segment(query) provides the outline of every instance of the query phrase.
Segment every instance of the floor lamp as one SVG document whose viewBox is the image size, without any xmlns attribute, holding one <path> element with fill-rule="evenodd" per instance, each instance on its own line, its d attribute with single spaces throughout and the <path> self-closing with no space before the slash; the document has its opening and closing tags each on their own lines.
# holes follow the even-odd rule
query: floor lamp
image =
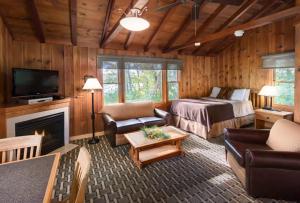
<svg viewBox="0 0 300 203">
<path fill-rule="evenodd" d="M 95 137 L 95 119 L 94 102 L 94 91 L 102 89 L 102 87 L 97 78 L 92 77 L 88 77 L 85 82 L 84 87 L 83 85 L 83 90 L 90 90 L 92 95 L 92 112 L 91 116 L 92 122 L 92 139 L 87 142 L 90 144 L 95 144 L 99 142 L 99 139 Z"/>
</svg>

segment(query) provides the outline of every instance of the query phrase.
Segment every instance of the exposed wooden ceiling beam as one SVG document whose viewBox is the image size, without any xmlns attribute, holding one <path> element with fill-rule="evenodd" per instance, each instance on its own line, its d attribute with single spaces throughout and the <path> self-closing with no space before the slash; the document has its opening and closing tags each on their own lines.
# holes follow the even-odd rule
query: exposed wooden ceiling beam
<svg viewBox="0 0 300 203">
<path fill-rule="evenodd" d="M 196 36 L 192 36 L 185 42 L 187 43 L 191 41 L 194 41 L 195 43 L 196 38 L 200 36 L 205 29 L 209 26 L 222 11 L 226 6 L 227 5 L 222 4 L 221 3 L 218 7 L 207 19 L 197 30 L 197 34 Z"/>
<path fill-rule="evenodd" d="M 77 44 L 77 0 L 69 0 L 69 7 L 70 11 L 69 9 L 70 17 L 70 27 L 71 41 L 72 45 L 76 46 Z"/>
<path fill-rule="evenodd" d="M 270 9 L 276 4 L 280 3 L 279 1 L 275 0 L 270 3 L 268 0 L 262 9 L 255 15 L 253 19 L 254 19 L 258 18 L 262 16 Z"/>
<path fill-rule="evenodd" d="M 133 0 L 131 0 L 128 7 L 126 9 L 122 15 L 118 20 L 109 33 L 105 38 L 102 43 L 102 47 L 103 47 L 108 43 L 112 41 L 123 29 L 123 28 L 120 24 L 121 19 L 125 17 L 128 12 L 133 8 L 137 8 L 141 9 L 146 6 L 149 0 L 137 0 L 133 7 L 132 4 Z"/>
<path fill-rule="evenodd" d="M 234 36 L 227 36 L 221 43 L 217 42 L 216 43 L 215 42 L 216 46 L 214 46 L 209 50 L 208 50 L 206 54 L 210 54 L 222 52 L 220 51 L 227 49 L 237 38 Z M 267 1 L 267 2 L 256 14 L 251 17 L 248 21 L 255 19 L 262 16 L 263 15 L 270 9 L 275 5 L 277 4 L 281 4 L 285 6 L 287 6 L 286 5 L 285 1 L 284 3 L 281 1 L 275 0 L 271 2 L 271 3 Z"/>
<path fill-rule="evenodd" d="M 174 33 L 169 40 L 163 49 L 164 50 L 166 50 L 170 48 L 182 34 L 189 26 L 191 24 L 192 20 L 192 14 L 190 13 L 184 20 L 181 25 L 180 25 L 178 30 L 175 32 Z M 199 13 L 201 9 L 202 8 L 205 1 L 202 1 L 200 6 L 199 7 Z"/>
<path fill-rule="evenodd" d="M 239 18 L 251 8 L 258 0 L 248 0 L 226 21 L 222 24 L 216 32 L 218 32 L 231 25 Z"/>
<path fill-rule="evenodd" d="M 291 7 L 291 3 L 293 3 L 293 0 L 285 1 L 279 0 L 281 1 L 273 1 L 270 5 L 272 6 L 267 9 L 267 8 L 260 9 L 266 11 L 264 12 L 260 12 L 258 13 L 249 20 L 255 19 L 263 15 L 276 4 L 281 3 L 281 5 L 274 11 L 276 12 L 280 10 L 288 8 L 290 5 Z M 215 52 L 218 53 L 228 48 L 236 39 L 237 38 L 233 36 L 232 35 L 230 40 L 229 38 L 229 41 L 225 44 L 219 48 L 217 48 L 219 49 Z M 259 14 L 262 13 L 261 15 Z"/>
<path fill-rule="evenodd" d="M 185 19 L 181 25 L 180 25 L 179 29 L 175 32 L 174 33 L 171 38 L 170 38 L 168 42 L 163 49 L 164 50 L 168 50 L 176 41 L 189 26 L 192 21 L 191 18 L 192 20 L 192 16 L 190 13 Z"/>
<path fill-rule="evenodd" d="M 232 46 L 236 40 L 236 38 L 231 36 L 229 37 L 227 37 L 227 39 L 226 43 L 223 43 L 219 48 L 218 46 L 216 52 L 215 50 L 215 54 L 216 54 L 227 48 Z M 213 53 L 208 53 L 211 54 Z"/>
<path fill-rule="evenodd" d="M 257 1 L 258 0 L 246 0 L 243 5 L 227 20 L 214 32 L 219 32 L 225 28 L 231 25 L 239 18 L 251 8 Z M 201 45 L 200 47 L 198 47 L 191 53 L 195 54 L 201 49 Z"/>
<path fill-rule="evenodd" d="M 33 28 L 35 31 L 36 35 L 40 42 L 41 43 L 45 43 L 45 37 L 43 29 L 43 26 L 39 16 L 37 8 L 34 0 L 27 0 L 28 8 L 31 15 L 31 20 Z"/>
<path fill-rule="evenodd" d="M 144 50 L 145 52 L 149 50 L 149 48 L 151 45 L 151 44 L 157 36 L 161 28 L 165 23 L 170 15 L 174 12 L 175 8 L 174 10 L 175 6 L 174 8 L 168 10 L 164 15 L 158 26 L 157 26 L 155 30 L 152 34 L 144 47 Z"/>
<path fill-rule="evenodd" d="M 300 14 L 300 6 L 296 6 L 273 14 L 257 19 L 252 20 L 246 23 L 233 26 L 218 32 L 199 37 L 196 40 L 202 43 L 203 43 L 220 39 L 224 38 L 227 36 L 231 35 L 237 30 L 249 30 L 266 25 L 267 25 L 276 21 L 279 20 L 290 17 Z M 171 48 L 165 51 L 165 52 L 169 52 L 183 49 L 194 45 L 194 41 L 191 41 L 191 42 Z"/>
<path fill-rule="evenodd" d="M 132 42 L 134 38 L 135 34 L 135 32 L 129 32 L 128 34 L 124 45 L 124 49 L 127 50 L 128 50 L 128 49 Z"/>
<path fill-rule="evenodd" d="M 102 32 L 100 40 L 100 48 L 102 48 L 103 44 L 103 40 L 104 40 L 107 34 L 109 26 L 109 21 L 110 21 L 113 8 L 114 4 L 115 4 L 115 0 L 109 0 L 108 3 L 106 11 L 106 14 L 104 23 Z"/>
<path fill-rule="evenodd" d="M 6 28 L 9 34 L 14 41 L 15 38 L 7 22 L 5 17 L 1 11 L 0 9 L 0 16 L 2 19 L 2 21 Z"/>
</svg>

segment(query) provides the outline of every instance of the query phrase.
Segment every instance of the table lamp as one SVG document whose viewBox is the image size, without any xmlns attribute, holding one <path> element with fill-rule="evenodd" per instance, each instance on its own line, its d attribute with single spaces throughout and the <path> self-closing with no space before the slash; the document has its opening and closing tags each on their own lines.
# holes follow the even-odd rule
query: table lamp
<svg viewBox="0 0 300 203">
<path fill-rule="evenodd" d="M 273 97 L 279 96 L 279 93 L 276 87 L 275 86 L 265 85 L 260 91 L 258 95 L 266 97 L 265 98 L 265 106 L 262 108 L 268 110 L 273 110 L 272 107 L 272 103 Z M 270 106 L 268 106 L 267 101 L 267 100 L 269 96 L 271 100 L 270 101 Z"/>
<path fill-rule="evenodd" d="M 87 142 L 90 144 L 95 144 L 99 142 L 99 139 L 95 137 L 95 123 L 94 125 L 95 120 L 94 103 L 94 91 L 102 89 L 102 87 L 97 78 L 93 77 L 86 77 L 86 79 L 85 83 L 83 87 L 83 90 L 90 90 L 92 95 L 92 112 L 91 116 L 92 122 L 92 139 Z"/>
</svg>

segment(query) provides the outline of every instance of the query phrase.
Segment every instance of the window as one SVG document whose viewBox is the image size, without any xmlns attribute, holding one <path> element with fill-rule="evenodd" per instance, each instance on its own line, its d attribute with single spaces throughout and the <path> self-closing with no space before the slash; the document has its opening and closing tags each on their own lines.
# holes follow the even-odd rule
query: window
<svg viewBox="0 0 300 203">
<path fill-rule="evenodd" d="M 170 59 L 146 57 L 108 56 L 99 56 L 98 59 L 99 66 L 102 70 L 103 76 L 103 90 L 104 104 L 109 104 L 122 102 L 152 101 L 156 103 L 165 102 L 166 98 L 173 100 L 179 98 L 179 93 L 178 70 L 180 70 L 182 66 L 182 61 L 175 59 Z M 167 92 L 162 91 L 166 88 Z"/>
<path fill-rule="evenodd" d="M 284 105 L 293 106 L 294 104 L 294 98 L 295 78 L 295 69 L 293 68 L 277 68 L 279 69 L 274 69 L 274 78 L 275 86 L 278 88 L 279 94 L 281 96 L 275 97 L 275 103 L 280 105 Z"/>
<path fill-rule="evenodd" d="M 160 102 L 162 101 L 162 69 L 161 64 L 137 63 L 125 63 L 125 102 L 147 101 Z"/>
<path fill-rule="evenodd" d="M 106 61 L 104 62 L 103 63 L 103 88 L 104 100 L 104 104 L 108 104 L 117 103 L 119 102 L 119 84 L 118 86 L 119 81 L 117 65 L 118 65 L 117 62 L 110 61 Z"/>
<path fill-rule="evenodd" d="M 179 91 L 178 74 L 178 70 L 174 69 L 168 69 L 167 72 L 168 91 L 168 100 L 174 100 L 179 98 Z"/>
</svg>

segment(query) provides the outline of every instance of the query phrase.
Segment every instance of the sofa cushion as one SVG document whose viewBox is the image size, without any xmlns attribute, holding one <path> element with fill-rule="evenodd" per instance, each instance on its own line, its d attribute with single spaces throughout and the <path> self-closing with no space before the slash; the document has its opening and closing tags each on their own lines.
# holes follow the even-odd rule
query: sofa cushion
<svg viewBox="0 0 300 203">
<path fill-rule="evenodd" d="M 274 150 L 279 151 L 300 152 L 300 125 L 297 124 L 288 120 L 282 119 L 276 122 L 272 128 L 270 132 L 270 135 L 267 141 L 267 145 L 273 149 Z"/>
<path fill-rule="evenodd" d="M 103 108 L 103 112 L 109 114 L 115 121 L 122 120 L 132 119 L 140 117 L 148 117 L 154 116 L 154 107 L 152 102 L 138 102 L 136 103 L 121 103 L 117 104 L 105 105 Z"/>
<path fill-rule="evenodd" d="M 250 143 L 246 143 L 238 141 L 230 140 L 231 139 L 226 139 L 225 142 L 225 146 L 228 151 L 232 154 L 240 165 L 240 166 L 245 167 L 245 155 L 246 149 L 256 149 L 267 150 L 271 150 L 270 146 L 257 144 Z"/>
<path fill-rule="evenodd" d="M 120 134 L 126 133 L 134 131 L 141 130 L 139 129 L 145 125 L 137 119 L 127 119 L 129 120 L 116 121 L 117 129 L 117 133 Z"/>
<path fill-rule="evenodd" d="M 166 123 L 164 119 L 157 117 L 141 117 L 143 118 L 138 118 L 139 121 L 143 123 L 144 123 L 145 126 L 152 126 L 156 125 L 157 126 L 162 126 L 166 124 L 164 123 Z"/>
</svg>

